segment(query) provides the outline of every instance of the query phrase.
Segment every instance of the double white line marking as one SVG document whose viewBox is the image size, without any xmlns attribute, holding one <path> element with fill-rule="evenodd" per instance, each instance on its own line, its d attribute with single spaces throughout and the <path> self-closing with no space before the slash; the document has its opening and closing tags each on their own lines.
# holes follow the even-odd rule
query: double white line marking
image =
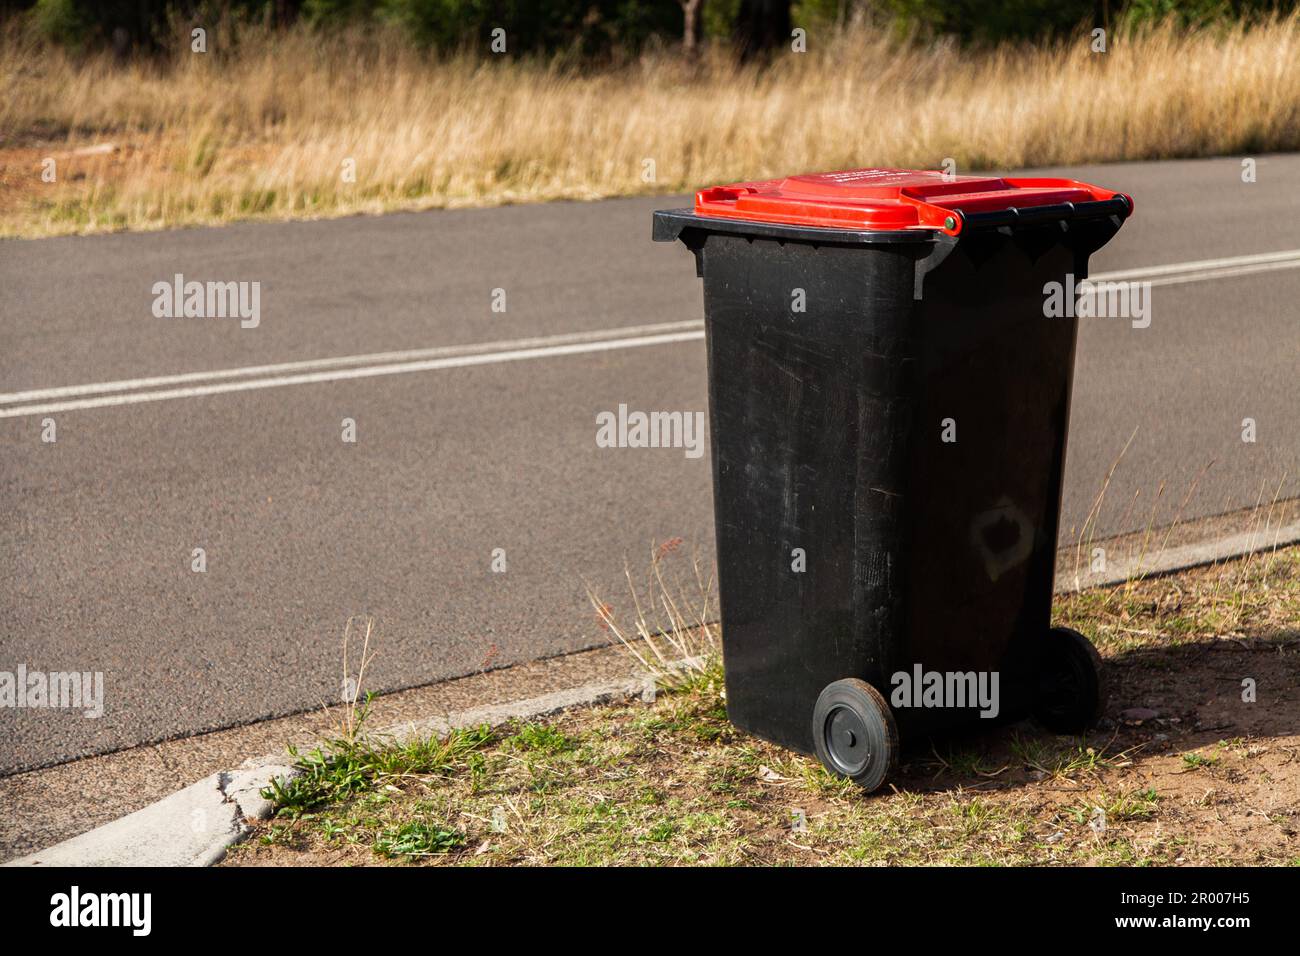
<svg viewBox="0 0 1300 956">
<path fill-rule="evenodd" d="M 386 352 L 39 389 L 0 394 L 0 418 L 28 416 L 319 383 L 628 349 L 698 340 L 704 337 L 703 323 L 699 320 L 617 328 L 466 345 Z M 1091 275 L 1092 282 L 1140 280 L 1155 286 L 1223 278 L 1300 267 L 1300 249 L 1266 254 L 1197 261 Z"/>
<path fill-rule="evenodd" d="M 1300 268 L 1300 249 L 1236 257 L 1195 261 L 1097 274 L 1089 277 L 1091 282 L 1140 280 L 1149 283 L 1151 287 L 1232 277 L 1283 269 Z"/>
<path fill-rule="evenodd" d="M 388 352 L 144 378 L 0 394 L 0 411 L 0 418 L 13 417 L 195 397 L 235 392 L 482 365 L 649 346 L 700 339 L 704 335 L 702 322 L 693 321 L 628 327 L 468 345 Z"/>
</svg>

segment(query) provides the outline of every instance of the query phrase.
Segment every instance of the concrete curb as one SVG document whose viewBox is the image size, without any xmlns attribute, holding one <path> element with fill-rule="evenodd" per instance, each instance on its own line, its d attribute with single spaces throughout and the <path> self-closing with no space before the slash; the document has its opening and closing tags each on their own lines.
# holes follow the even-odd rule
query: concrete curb
<svg viewBox="0 0 1300 956">
<path fill-rule="evenodd" d="M 272 806 L 257 792 L 275 777 L 286 779 L 295 772 L 281 763 L 267 763 L 255 773 L 216 773 L 149 806 L 82 835 L 35 854 L 8 862 L 4 866 L 209 866 L 221 859 L 229 846 L 249 833 L 247 820 L 266 818 Z"/>
<path fill-rule="evenodd" d="M 284 763 L 283 753 L 247 759 L 236 771 L 216 773 L 145 808 L 42 851 L 7 862 L 2 866 L 209 866 L 221 861 L 229 847 L 244 839 L 250 831 L 249 821 L 268 819 L 273 806 L 259 794 L 274 779 L 291 780 L 298 772 Z M 448 734 L 453 729 L 485 725 L 495 728 L 514 720 L 537 719 L 577 707 L 622 701 L 632 698 L 653 699 L 654 679 L 644 676 L 618 681 L 592 683 L 514 702 L 469 709 L 439 717 L 411 721 L 374 732 L 374 736 L 401 742 Z M 1300 521 L 1271 531 L 1242 532 L 1212 541 L 1172 548 L 1145 560 L 1116 562 L 1103 573 L 1080 575 L 1077 581 L 1056 581 L 1056 593 L 1122 583 L 1136 576 L 1166 574 L 1300 542 Z"/>
<path fill-rule="evenodd" d="M 283 763 L 284 753 L 247 759 L 237 771 L 216 773 L 134 813 L 39 852 L 7 862 L 6 867 L 210 866 L 222 860 L 229 847 L 246 838 L 251 829 L 249 822 L 269 818 L 273 805 L 259 793 L 276 779 L 286 783 L 299 773 Z M 373 736 L 401 742 L 433 736 L 444 737 L 453 729 L 486 725 L 496 728 L 515 720 L 529 720 L 551 715 L 576 707 L 623 701 L 632 698 L 652 699 L 654 679 L 642 677 L 618 681 L 593 683 L 511 703 L 474 708 L 439 717 L 408 722 L 374 732 Z"/>
<path fill-rule="evenodd" d="M 1095 587 L 1119 584 L 1140 576 L 1148 577 L 1167 574 L 1207 565 L 1252 553 L 1262 553 L 1300 542 L 1300 521 L 1278 528 L 1242 532 L 1207 542 L 1201 542 L 1168 549 L 1140 560 L 1112 562 L 1105 572 L 1080 574 L 1077 580 L 1066 580 L 1069 575 L 1058 572 L 1054 593 L 1067 593 Z M 1082 558 L 1086 566 L 1089 557 L 1086 553 Z"/>
</svg>

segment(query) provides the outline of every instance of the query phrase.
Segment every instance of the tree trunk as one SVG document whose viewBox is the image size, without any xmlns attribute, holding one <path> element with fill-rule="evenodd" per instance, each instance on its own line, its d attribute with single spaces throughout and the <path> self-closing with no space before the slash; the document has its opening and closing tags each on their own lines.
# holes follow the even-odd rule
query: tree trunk
<svg viewBox="0 0 1300 956">
<path fill-rule="evenodd" d="M 684 15 L 683 36 L 683 51 L 687 56 L 692 58 L 697 55 L 699 43 L 700 21 L 702 10 L 702 0 L 679 0 Z"/>
</svg>

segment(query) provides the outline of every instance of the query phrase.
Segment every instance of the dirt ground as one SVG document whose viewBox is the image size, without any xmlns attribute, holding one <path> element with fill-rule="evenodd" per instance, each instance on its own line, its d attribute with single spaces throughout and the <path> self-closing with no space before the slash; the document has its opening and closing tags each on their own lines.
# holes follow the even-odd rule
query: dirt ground
<svg viewBox="0 0 1300 956">
<path fill-rule="evenodd" d="M 159 180 L 165 173 L 211 163 L 210 157 L 191 155 L 184 141 L 173 135 L 122 135 L 111 134 L 76 148 L 55 139 L 31 136 L 21 144 L 0 147 L 0 236 L 34 237 L 72 233 L 114 231 L 150 226 L 160 228 L 163 222 L 143 223 L 135 220 L 141 213 L 121 209 L 117 196 L 136 182 Z M 246 144 L 223 149 L 221 172 L 269 164 L 274 158 L 272 149 L 265 145 Z M 220 224 L 231 218 L 218 212 L 197 210 L 190 217 L 196 224 Z M 256 208 L 243 211 L 255 215 Z"/>
<path fill-rule="evenodd" d="M 225 865 L 548 864 L 843 864 L 1300 865 L 1300 547 L 1208 568 L 1058 598 L 1055 619 L 1091 636 L 1103 656 L 1111 698 L 1100 727 L 1083 739 L 1052 736 L 1030 722 L 943 739 L 906 742 L 903 765 L 884 790 L 870 796 L 829 776 L 813 761 L 745 735 L 727 724 L 717 673 L 647 703 L 573 711 L 554 720 L 462 738 L 428 766 L 391 764 L 367 777 L 363 769 L 346 796 L 303 807 L 286 805 L 228 857 Z"/>
</svg>

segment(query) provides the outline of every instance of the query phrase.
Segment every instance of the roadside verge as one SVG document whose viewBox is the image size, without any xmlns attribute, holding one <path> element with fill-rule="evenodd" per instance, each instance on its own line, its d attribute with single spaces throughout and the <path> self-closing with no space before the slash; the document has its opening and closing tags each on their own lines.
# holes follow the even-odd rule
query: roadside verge
<svg viewBox="0 0 1300 956">
<path fill-rule="evenodd" d="M 291 740 L 309 747 L 329 726 L 322 718 L 305 728 L 302 717 L 273 722 L 274 728 L 240 728 L 215 734 L 98 758 L 0 780 L 0 794 L 11 809 L 8 831 L 56 844 L 38 852 L 10 837 L 12 848 L 28 854 L 6 865 L 206 865 L 220 859 L 226 848 L 245 838 L 273 809 L 259 794 L 275 778 L 284 781 L 294 776 L 284 752 L 244 761 L 242 755 Z M 585 706 L 626 700 L 644 693 L 646 679 L 628 676 L 634 666 L 621 650 L 605 649 L 470 677 L 441 686 L 388 695 L 379 702 L 397 705 L 378 712 L 395 740 L 442 735 L 454 728 L 486 725 L 497 728 Z M 154 803 L 132 790 L 123 799 L 137 801 L 97 828 L 67 840 L 68 828 L 89 829 L 72 818 L 55 839 L 41 838 L 42 831 L 57 835 L 58 827 L 40 830 L 49 807 L 41 800 L 56 792 L 68 795 L 82 813 L 115 806 L 85 783 L 87 772 L 106 778 L 105 763 L 133 761 L 153 789 L 175 790 L 158 771 L 159 755 L 166 749 L 174 754 L 203 747 L 224 734 L 229 741 L 206 765 L 192 764 L 190 784 Z M 1262 553 L 1300 538 L 1300 521 L 1231 533 L 1212 543 L 1191 541 L 1162 548 L 1158 560 L 1141 557 L 1147 550 L 1137 541 L 1111 542 L 1110 581 L 1121 583 L 1139 574 L 1147 576 L 1229 559 L 1233 555 Z M 1078 559 L 1069 549 L 1058 560 L 1058 591 L 1069 589 L 1067 562 Z M 1097 574 L 1079 577 L 1085 589 L 1107 583 Z M 242 760 L 237 771 L 211 772 L 213 760 L 230 767 Z M 501 704 L 480 706 L 485 698 Z"/>
</svg>

